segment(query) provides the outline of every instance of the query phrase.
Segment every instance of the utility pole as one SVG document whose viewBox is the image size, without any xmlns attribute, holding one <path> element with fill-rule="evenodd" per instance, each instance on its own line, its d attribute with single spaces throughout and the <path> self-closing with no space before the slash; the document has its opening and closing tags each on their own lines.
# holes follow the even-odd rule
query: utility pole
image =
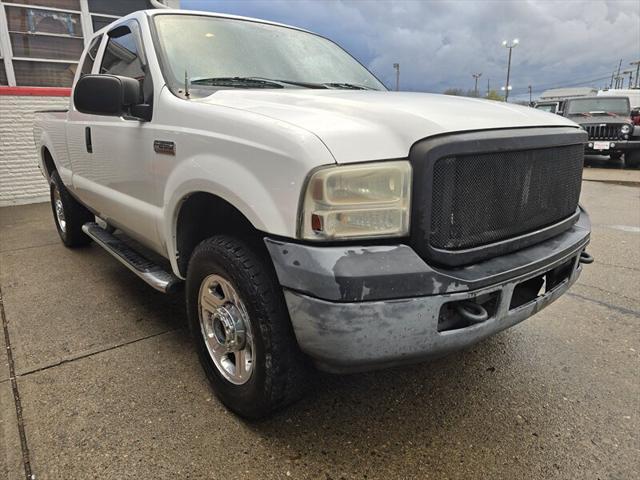
<svg viewBox="0 0 640 480">
<path fill-rule="evenodd" d="M 400 64 L 398 63 L 394 63 L 393 66 L 394 69 L 396 69 L 396 91 L 399 91 L 400 72 Z"/>
<path fill-rule="evenodd" d="M 609 89 L 613 88 L 613 82 L 615 75 L 615 69 L 612 73 L 611 79 L 609 87 Z"/>
<path fill-rule="evenodd" d="M 620 77 L 620 73 L 622 61 L 622 59 L 621 57 L 619 64 L 616 77 Z M 618 88 L 617 85 L 618 82 L 616 82 L 616 88 Z"/>
<path fill-rule="evenodd" d="M 529 96 L 529 106 L 533 105 L 532 104 L 532 86 L 530 85 L 528 86 Z"/>
<path fill-rule="evenodd" d="M 510 70 L 512 54 L 512 50 L 519 44 L 519 40 L 516 38 L 510 44 L 506 40 L 501 43 L 504 47 L 509 49 L 508 61 L 507 76 L 506 84 L 504 88 L 505 92 L 505 102 L 508 102 L 508 98 L 510 87 Z"/>
<path fill-rule="evenodd" d="M 491 79 L 487 78 L 487 97 L 489 97 L 490 91 L 490 80 Z"/>
<path fill-rule="evenodd" d="M 632 78 L 633 71 L 631 70 L 626 70 L 622 72 L 621 88 L 624 88 L 624 76 L 628 74 L 629 76 L 629 83 L 628 88 L 631 88 Z"/>
<path fill-rule="evenodd" d="M 636 67 L 635 80 L 634 87 L 636 88 L 640 87 L 640 60 L 632 62 L 630 62 L 630 65 L 635 65 Z"/>
<path fill-rule="evenodd" d="M 472 76 L 475 80 L 474 93 L 475 97 L 477 97 L 479 96 L 478 91 L 478 80 L 482 75 L 482 73 L 473 73 Z"/>
</svg>

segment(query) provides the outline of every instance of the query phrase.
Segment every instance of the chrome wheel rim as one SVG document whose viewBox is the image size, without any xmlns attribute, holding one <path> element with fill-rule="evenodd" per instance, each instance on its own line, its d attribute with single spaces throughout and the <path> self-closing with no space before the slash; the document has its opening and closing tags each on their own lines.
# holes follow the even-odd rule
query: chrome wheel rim
<svg viewBox="0 0 640 480">
<path fill-rule="evenodd" d="M 53 204 L 56 217 L 56 220 L 61 231 L 64 233 L 66 232 L 66 222 L 63 205 L 58 188 L 54 185 L 53 194 Z"/>
<path fill-rule="evenodd" d="M 198 308 L 201 331 L 209 355 L 220 374 L 231 383 L 238 385 L 246 383 L 250 378 L 253 371 L 254 359 L 254 346 L 250 323 L 246 308 L 239 295 L 231 283 L 220 275 L 213 274 L 206 277 L 201 284 L 198 299 Z"/>
</svg>

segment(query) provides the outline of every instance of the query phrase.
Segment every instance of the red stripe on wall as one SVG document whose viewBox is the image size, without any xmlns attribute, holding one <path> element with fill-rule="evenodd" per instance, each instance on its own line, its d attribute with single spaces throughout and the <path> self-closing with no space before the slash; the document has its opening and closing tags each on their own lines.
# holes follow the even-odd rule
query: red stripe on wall
<svg viewBox="0 0 640 480">
<path fill-rule="evenodd" d="M 0 96 L 4 95 L 6 96 L 10 95 L 15 96 L 39 96 L 62 97 L 69 97 L 71 94 L 71 88 L 53 87 L 16 87 L 0 86 Z"/>
</svg>

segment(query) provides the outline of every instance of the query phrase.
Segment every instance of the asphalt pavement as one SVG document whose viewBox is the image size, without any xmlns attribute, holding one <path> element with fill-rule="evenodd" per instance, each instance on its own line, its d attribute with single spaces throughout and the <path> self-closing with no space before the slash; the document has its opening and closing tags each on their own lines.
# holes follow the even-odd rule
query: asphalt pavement
<svg viewBox="0 0 640 480">
<path fill-rule="evenodd" d="M 603 169 L 601 183 L 595 168 L 583 184 L 582 202 L 592 215 L 593 233 L 590 251 L 596 258 L 569 293 L 534 317 L 467 350 L 430 363 L 350 376 L 319 375 L 308 398 L 264 421 L 247 423 L 227 411 L 213 396 L 187 335 L 183 296 L 166 296 L 152 290 L 96 245 L 73 251 L 64 248 L 57 238 L 48 203 L 0 209 L 0 281 L 4 347 L 0 359 L 0 477 L 24 480 L 26 471 L 39 479 L 198 479 L 548 479 L 640 479 L 640 187 L 633 182 L 617 182 Z M 618 170 L 623 181 L 636 172 Z"/>
</svg>

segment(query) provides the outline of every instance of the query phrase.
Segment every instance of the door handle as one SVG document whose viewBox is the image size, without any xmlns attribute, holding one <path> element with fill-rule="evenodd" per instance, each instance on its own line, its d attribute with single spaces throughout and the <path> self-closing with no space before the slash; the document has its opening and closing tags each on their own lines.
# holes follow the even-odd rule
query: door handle
<svg viewBox="0 0 640 480">
<path fill-rule="evenodd" d="M 92 153 L 93 152 L 92 145 L 91 131 L 90 127 L 86 127 L 85 130 L 85 137 L 86 149 L 88 153 Z"/>
</svg>

